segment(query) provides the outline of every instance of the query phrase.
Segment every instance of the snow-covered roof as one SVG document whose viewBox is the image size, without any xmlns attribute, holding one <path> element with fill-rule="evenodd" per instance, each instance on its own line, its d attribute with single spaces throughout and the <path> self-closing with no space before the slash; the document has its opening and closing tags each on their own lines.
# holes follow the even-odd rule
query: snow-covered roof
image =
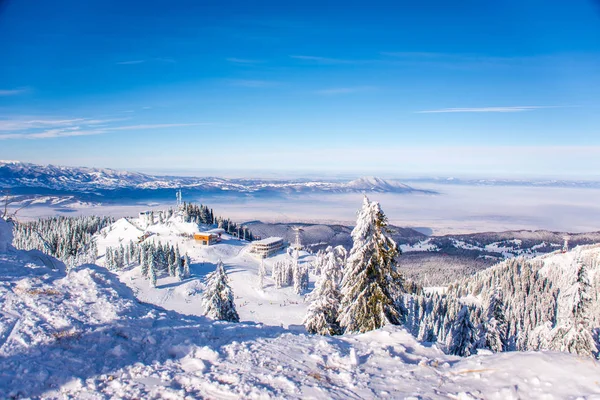
<svg viewBox="0 0 600 400">
<path fill-rule="evenodd" d="M 216 232 L 212 232 L 208 231 L 210 232 L 199 232 L 195 233 L 195 235 L 206 236 L 217 236 L 217 234 Z"/>
<path fill-rule="evenodd" d="M 271 237 L 256 241 L 254 241 L 251 243 L 254 245 L 265 245 L 274 244 L 284 240 L 280 237 Z"/>
</svg>

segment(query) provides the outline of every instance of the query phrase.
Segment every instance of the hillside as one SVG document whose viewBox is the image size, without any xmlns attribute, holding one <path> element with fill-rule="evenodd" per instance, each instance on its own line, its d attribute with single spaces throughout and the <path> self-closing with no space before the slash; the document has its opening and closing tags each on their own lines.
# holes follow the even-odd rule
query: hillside
<svg viewBox="0 0 600 400">
<path fill-rule="evenodd" d="M 368 192 L 391 193 L 419 193 L 434 194 L 434 191 L 414 188 L 394 180 L 384 180 L 376 177 L 360 178 L 352 181 L 342 180 L 275 179 L 271 180 L 257 179 L 229 179 L 213 177 L 187 177 L 150 175 L 141 173 L 108 169 L 43 165 L 0 160 L 0 188 L 11 188 L 11 194 L 20 196 L 19 201 L 31 201 L 33 195 L 57 197 L 54 202 L 65 201 L 64 197 L 75 196 L 71 201 L 90 201 L 102 203 L 110 203 L 143 199 L 173 199 L 175 189 L 181 188 L 188 195 L 210 194 L 214 195 L 251 194 L 259 196 L 269 196 L 299 193 L 357 193 Z"/>
<path fill-rule="evenodd" d="M 598 364 L 590 360 L 583 361 L 572 355 L 556 353 L 511 353 L 476 356 L 464 359 L 445 355 L 434 347 L 424 347 L 402 328 L 389 327 L 366 334 L 330 338 L 303 334 L 277 327 L 251 323 L 215 323 L 201 317 L 185 315 L 140 302 L 132 290 L 106 269 L 92 265 L 80 266 L 67 273 L 61 263 L 34 251 L 18 251 L 6 243 L 10 226 L 0 219 L 0 231 L 4 246 L 0 252 L 0 296 L 4 299 L 0 311 L 0 398 L 124 398 L 329 398 L 487 398 L 491 399 L 587 396 L 597 393 Z"/>
</svg>

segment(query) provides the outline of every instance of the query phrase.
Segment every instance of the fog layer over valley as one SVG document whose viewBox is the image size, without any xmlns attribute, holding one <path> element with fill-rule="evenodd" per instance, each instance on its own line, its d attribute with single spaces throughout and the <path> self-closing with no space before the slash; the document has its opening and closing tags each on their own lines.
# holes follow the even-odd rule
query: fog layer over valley
<svg viewBox="0 0 600 400">
<path fill-rule="evenodd" d="M 600 204 L 596 201 L 600 196 L 600 189 L 590 188 L 567 188 L 492 186 L 473 186 L 429 184 L 422 185 L 423 189 L 440 192 L 436 195 L 420 194 L 377 193 L 376 197 L 385 207 L 391 223 L 398 226 L 413 227 L 429 234 L 462 233 L 527 229 L 531 230 L 542 229 L 567 232 L 579 232 L 596 231 L 600 225 Z M 184 200 L 202 202 L 220 210 L 238 222 L 257 220 L 265 222 L 310 222 L 354 224 L 356 205 L 361 202 L 362 193 L 313 193 L 273 196 L 258 196 L 250 194 L 232 196 L 224 195 L 196 195 L 192 199 L 183 190 Z M 48 203 L 41 205 L 33 204 L 19 211 L 19 217 L 27 219 L 55 215 L 59 213 L 66 215 L 111 215 L 117 217 L 132 215 L 149 208 L 157 208 L 174 202 L 140 200 L 119 205 L 100 205 L 84 203 L 73 203 L 64 205 Z"/>
</svg>

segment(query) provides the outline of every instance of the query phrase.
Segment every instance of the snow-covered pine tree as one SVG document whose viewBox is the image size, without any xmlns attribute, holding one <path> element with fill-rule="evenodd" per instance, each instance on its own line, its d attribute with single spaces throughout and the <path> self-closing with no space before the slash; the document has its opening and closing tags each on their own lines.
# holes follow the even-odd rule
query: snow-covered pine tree
<svg viewBox="0 0 600 400">
<path fill-rule="evenodd" d="M 294 253 L 292 267 L 292 275 L 294 288 L 294 292 L 300 295 L 304 294 L 308 287 L 308 270 L 304 266 L 299 263 L 299 253 L 297 248 Z"/>
<path fill-rule="evenodd" d="M 342 297 L 339 320 L 341 326 L 346 333 L 359 332 L 365 332 L 379 328 L 388 323 L 398 325 L 402 323 L 404 315 L 404 311 L 400 301 L 403 290 L 403 280 L 396 268 L 396 258 L 399 253 L 396 243 L 388 236 L 387 219 L 378 202 L 370 202 L 365 195 L 362 209 L 358 212 L 357 225 L 352 231 L 353 245 L 349 255 L 343 278 L 341 291 Z"/>
<path fill-rule="evenodd" d="M 331 274 L 332 278 L 337 285 L 340 285 L 343 277 L 343 263 L 346 258 L 338 258 L 339 251 L 336 247 L 326 255 L 324 264 L 323 269 L 327 271 Z"/>
<path fill-rule="evenodd" d="M 576 260 L 577 271 L 574 283 L 563 296 L 568 300 L 566 310 L 561 317 L 559 323 L 555 328 L 552 333 L 551 349 L 559 351 L 566 351 L 577 354 L 581 356 L 595 356 L 599 352 L 591 332 L 589 311 L 592 299 L 591 294 L 591 287 L 586 267 L 579 253 Z"/>
<path fill-rule="evenodd" d="M 213 319 L 234 322 L 239 322 L 239 316 L 236 311 L 233 292 L 228 284 L 228 279 L 222 262 L 219 260 L 215 271 L 207 275 L 205 282 L 206 288 L 203 294 L 203 304 L 205 311 L 205 315 Z"/>
<path fill-rule="evenodd" d="M 140 246 L 140 263 L 141 273 L 143 277 L 147 276 L 148 270 L 148 259 L 147 252 L 144 246 Z"/>
<path fill-rule="evenodd" d="M 324 266 L 327 253 L 322 250 L 318 250 L 316 254 L 315 253 L 315 258 L 312 264 L 313 271 L 315 275 L 320 275 Z M 331 246 L 327 247 L 331 249 Z"/>
<path fill-rule="evenodd" d="M 294 279 L 294 275 L 295 265 L 297 265 L 297 259 L 295 260 L 291 259 L 293 260 L 287 260 L 285 263 L 285 267 L 282 271 L 283 275 L 282 279 L 283 283 L 284 286 L 288 286 L 293 285 Z"/>
<path fill-rule="evenodd" d="M 464 304 L 453 324 L 447 339 L 447 345 L 448 353 L 465 357 L 476 353 L 476 343 L 477 341 L 475 329 L 471 320 L 470 311 L 467 305 Z"/>
<path fill-rule="evenodd" d="M 280 279 L 279 281 L 280 273 L 280 263 L 277 261 L 273 263 L 272 270 L 272 275 L 271 275 L 277 289 L 281 287 Z"/>
<path fill-rule="evenodd" d="M 304 265 L 297 264 L 294 270 L 294 292 L 299 295 L 304 294 L 308 288 L 309 279 L 308 273 L 308 269 L 303 266 Z"/>
<path fill-rule="evenodd" d="M 151 274 L 157 275 L 156 274 L 156 265 L 154 256 L 153 249 L 151 249 L 146 253 L 147 257 L 147 264 L 146 277 L 151 278 Z M 153 271 L 155 272 L 151 272 L 152 271 Z"/>
<path fill-rule="evenodd" d="M 174 248 L 171 246 L 168 253 L 168 271 L 169 275 L 173 277 L 177 276 L 178 260 L 176 259 L 175 252 Z"/>
<path fill-rule="evenodd" d="M 489 349 L 494 352 L 502 352 L 506 348 L 507 332 L 507 326 L 504 311 L 503 296 L 500 288 L 496 287 L 490 298 L 486 314 L 486 320 L 483 325 L 484 335 L 482 339 L 484 347 Z"/>
<path fill-rule="evenodd" d="M 182 274 L 183 278 L 187 278 L 191 276 L 190 268 L 190 264 L 191 262 L 189 257 L 186 252 L 185 256 L 184 254 L 183 272 Z"/>
<path fill-rule="evenodd" d="M 149 279 L 152 287 L 156 287 L 157 281 L 157 275 L 156 266 L 152 261 L 150 264 L 149 262 L 148 275 Z"/>
<path fill-rule="evenodd" d="M 328 262 L 322 268 L 321 273 L 315 285 L 315 288 L 309 296 L 310 303 L 303 323 L 308 332 L 316 334 L 327 335 L 333 335 L 340 334 L 341 330 L 338 320 L 338 315 L 340 304 L 341 295 L 339 289 L 339 283 L 336 278 L 337 271 L 337 267 L 334 262 Z M 333 260 L 333 252 L 329 253 L 332 257 Z"/>
<path fill-rule="evenodd" d="M 264 259 L 261 258 L 258 274 L 259 284 L 259 288 L 262 290 L 264 287 L 264 281 L 266 273 L 266 268 L 264 263 Z"/>
</svg>

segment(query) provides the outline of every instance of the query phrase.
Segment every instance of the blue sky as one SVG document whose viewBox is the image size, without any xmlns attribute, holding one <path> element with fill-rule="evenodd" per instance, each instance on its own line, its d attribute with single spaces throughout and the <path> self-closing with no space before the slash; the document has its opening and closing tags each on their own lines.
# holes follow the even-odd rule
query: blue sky
<svg viewBox="0 0 600 400">
<path fill-rule="evenodd" d="M 459 175 L 600 177 L 600 5 L 592 1 L 427 1 L 417 2 L 257 1 L 56 1 L 10 0 L 0 3 L 0 159 L 16 159 L 30 162 L 165 171 L 182 169 L 204 171 L 299 171 L 399 175 Z"/>
</svg>

